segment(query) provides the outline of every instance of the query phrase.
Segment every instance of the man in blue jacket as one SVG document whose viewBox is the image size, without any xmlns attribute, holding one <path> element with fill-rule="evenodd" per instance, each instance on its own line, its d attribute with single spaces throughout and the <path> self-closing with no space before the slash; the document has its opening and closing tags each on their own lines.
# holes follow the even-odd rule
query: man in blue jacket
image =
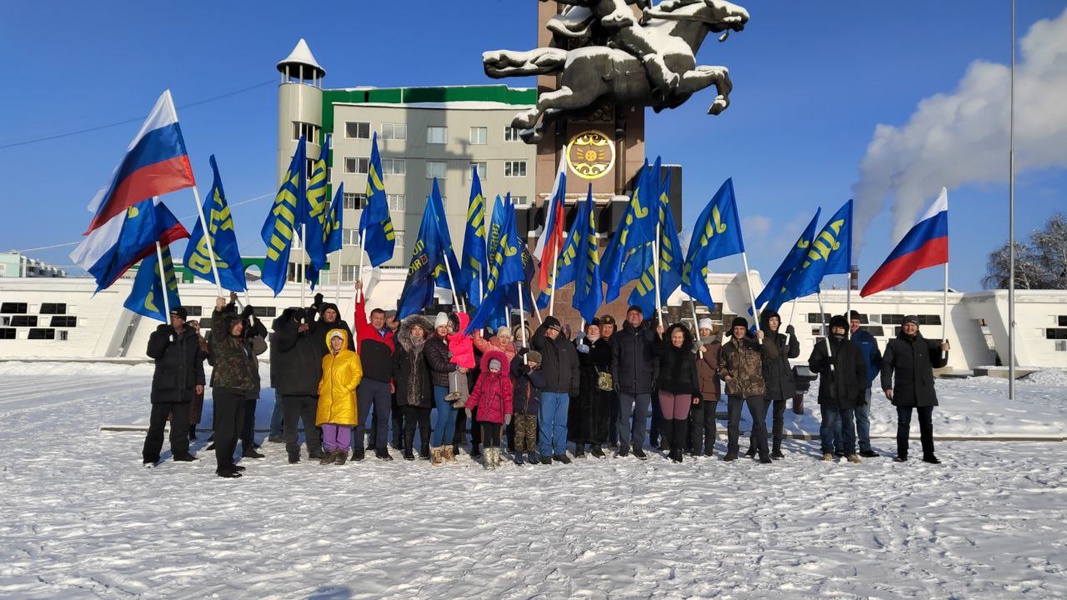
<svg viewBox="0 0 1067 600">
<path fill-rule="evenodd" d="M 872 398 L 872 383 L 880 375 L 882 363 L 882 356 L 876 339 L 867 331 L 861 328 L 863 316 L 853 309 L 850 313 L 850 334 L 851 342 L 859 348 L 866 367 L 867 374 L 864 393 L 864 403 L 856 407 L 855 414 L 859 453 L 863 457 L 879 457 L 878 453 L 871 448 L 870 439 L 870 410 Z"/>
</svg>

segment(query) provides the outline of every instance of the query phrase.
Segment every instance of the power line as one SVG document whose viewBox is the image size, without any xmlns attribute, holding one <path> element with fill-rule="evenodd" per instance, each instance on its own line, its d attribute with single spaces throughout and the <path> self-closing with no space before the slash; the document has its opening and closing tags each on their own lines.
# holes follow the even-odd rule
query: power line
<svg viewBox="0 0 1067 600">
<path fill-rule="evenodd" d="M 97 131 L 139 121 L 143 121 L 144 117 L 137 117 L 117 122 L 49 136 L 0 145 L 0 150 L 28 145 Z M 180 106 L 179 108 L 186 109 L 220 100 L 274 83 L 276 80 L 272 79 L 254 85 L 236 90 L 217 96 L 198 101 Z"/>
</svg>

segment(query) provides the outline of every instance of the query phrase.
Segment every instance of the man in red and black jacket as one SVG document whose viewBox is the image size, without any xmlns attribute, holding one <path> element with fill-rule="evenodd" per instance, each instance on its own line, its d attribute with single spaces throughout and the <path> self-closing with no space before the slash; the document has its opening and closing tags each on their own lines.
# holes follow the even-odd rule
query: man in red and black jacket
<svg viewBox="0 0 1067 600">
<path fill-rule="evenodd" d="M 362 282 L 357 279 L 355 287 L 357 298 L 355 306 L 354 321 L 358 343 L 357 349 L 363 369 L 363 378 L 357 389 L 357 402 L 358 414 L 354 442 L 353 460 L 362 460 L 365 454 L 364 445 L 366 422 L 370 407 L 374 406 L 376 429 L 374 436 L 376 457 L 385 460 L 392 460 L 387 447 L 391 407 L 393 355 L 395 345 L 393 332 L 386 325 L 386 315 L 384 310 L 377 308 L 372 310 L 368 321 Z"/>
</svg>

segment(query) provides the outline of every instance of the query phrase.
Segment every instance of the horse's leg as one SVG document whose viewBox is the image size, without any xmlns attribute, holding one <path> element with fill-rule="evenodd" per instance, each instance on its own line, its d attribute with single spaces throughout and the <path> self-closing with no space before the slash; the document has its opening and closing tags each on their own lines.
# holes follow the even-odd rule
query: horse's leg
<svg viewBox="0 0 1067 600">
<path fill-rule="evenodd" d="M 732 84 L 726 67 L 700 65 L 689 71 L 682 76 L 682 81 L 678 88 L 677 93 L 683 93 L 692 94 L 713 85 L 717 88 L 717 95 L 708 110 L 709 114 L 718 115 L 729 106 L 729 95 L 732 90 Z"/>
<path fill-rule="evenodd" d="M 559 48 L 538 48 L 533 50 L 525 51 L 497 50 L 484 52 L 482 56 L 483 68 L 486 74 L 492 78 L 545 74 L 557 71 L 562 69 L 566 60 L 566 51 Z"/>
</svg>

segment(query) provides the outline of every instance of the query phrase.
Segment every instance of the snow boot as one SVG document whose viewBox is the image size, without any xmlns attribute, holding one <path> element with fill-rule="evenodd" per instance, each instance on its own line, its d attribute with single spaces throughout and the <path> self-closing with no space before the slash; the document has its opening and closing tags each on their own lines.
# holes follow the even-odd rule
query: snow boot
<svg viewBox="0 0 1067 600">
<path fill-rule="evenodd" d="M 455 454 L 454 447 L 450 445 L 445 445 L 443 452 L 443 460 L 446 462 L 458 462 Z"/>
<path fill-rule="evenodd" d="M 431 464 L 435 466 L 439 466 L 443 464 L 443 460 L 442 449 L 439 447 L 434 447 L 431 452 Z"/>
</svg>

